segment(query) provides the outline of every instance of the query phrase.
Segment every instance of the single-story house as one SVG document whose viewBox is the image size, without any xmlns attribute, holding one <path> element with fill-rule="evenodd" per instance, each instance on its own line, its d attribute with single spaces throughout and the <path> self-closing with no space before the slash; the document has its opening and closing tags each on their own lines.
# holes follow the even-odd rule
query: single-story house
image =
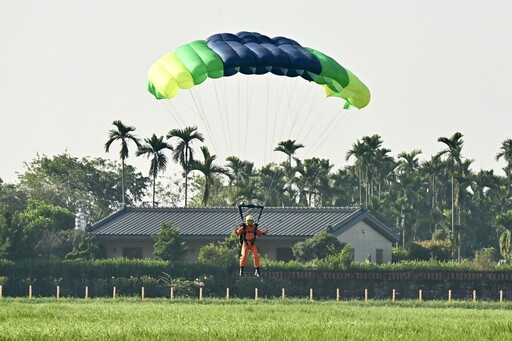
<svg viewBox="0 0 512 341">
<path fill-rule="evenodd" d="M 268 227 L 268 235 L 257 239 L 260 254 L 270 259 L 281 260 L 289 260 L 293 258 L 291 248 L 296 243 L 304 240 L 323 230 L 328 230 L 342 242 L 350 244 L 354 251 L 354 261 L 391 262 L 392 247 L 398 240 L 398 236 L 395 232 L 373 216 L 366 209 L 356 208 L 287 208 L 267 207 L 262 213 L 259 223 L 260 228 Z M 179 230 L 186 242 L 189 251 L 184 260 L 189 261 L 196 260 L 201 247 L 210 243 L 225 239 L 242 221 L 237 208 L 144 208 L 124 207 L 90 226 L 87 230 L 104 247 L 109 258 L 123 257 L 132 258 L 153 258 L 153 236 L 159 233 L 162 223 L 170 223 Z M 257 218 L 259 212 L 250 212 Z"/>
</svg>

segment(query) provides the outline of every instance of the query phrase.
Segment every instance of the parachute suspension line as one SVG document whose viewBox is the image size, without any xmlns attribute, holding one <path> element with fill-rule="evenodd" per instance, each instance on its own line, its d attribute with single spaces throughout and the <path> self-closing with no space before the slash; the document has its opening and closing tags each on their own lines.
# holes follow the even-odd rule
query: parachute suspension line
<svg viewBox="0 0 512 341">
<path fill-rule="evenodd" d="M 217 145 L 213 134 L 212 131 L 209 120 L 207 119 L 205 114 L 201 109 L 201 105 L 197 102 L 200 100 L 195 98 L 198 97 L 194 95 L 196 90 L 193 87 L 190 92 L 190 94 L 194 103 L 199 111 L 199 116 L 206 128 L 208 134 L 211 138 L 211 141 L 214 149 L 216 153 L 220 153 L 221 152 Z"/>
<path fill-rule="evenodd" d="M 319 93 L 317 92 L 315 96 L 312 98 L 312 102 L 307 113 L 305 118 L 302 122 L 302 124 L 298 131 L 297 136 L 301 136 L 305 136 L 305 141 L 310 132 L 311 132 L 318 121 L 321 110 L 315 110 L 321 97 Z M 316 115 L 312 115 L 314 116 L 310 122 L 310 120 L 311 114 L 315 111 L 316 111 Z M 303 133 L 305 127 L 309 127 L 308 128 L 304 134 Z"/>
<path fill-rule="evenodd" d="M 221 81 L 223 95 L 224 103 L 224 107 L 225 111 L 224 112 L 226 116 L 226 120 L 228 123 L 228 132 L 230 145 L 228 147 L 229 153 L 232 154 L 233 152 L 232 148 L 233 144 L 232 141 L 233 137 L 231 131 L 231 126 L 232 122 L 231 122 L 229 114 L 228 99 L 226 88 L 226 83 L 224 79 L 223 79 L 222 83 Z M 231 155 L 227 155 L 226 158 L 229 156 Z"/>
<path fill-rule="evenodd" d="M 237 84 L 238 82 L 237 90 L 238 94 L 237 99 L 237 110 L 235 114 L 237 123 L 237 144 L 236 142 L 237 148 L 237 157 L 244 159 L 244 158 L 245 157 L 240 154 L 240 143 L 241 139 L 240 134 L 240 98 L 241 94 L 240 89 L 240 82 L 241 84 L 240 78 L 237 77 Z"/>
<path fill-rule="evenodd" d="M 179 126 L 183 126 L 185 125 L 184 121 L 182 121 L 179 114 L 178 115 L 178 110 L 177 110 L 172 102 L 167 100 L 168 101 L 159 101 L 163 104 L 167 111 L 171 113 L 171 116 L 176 124 Z"/>
<path fill-rule="evenodd" d="M 287 100 L 288 98 L 286 105 L 285 115 L 283 119 L 283 123 L 281 126 L 281 130 L 279 135 L 281 139 L 284 135 L 284 133 L 285 127 L 288 125 L 292 126 L 291 125 L 288 121 L 288 117 L 290 116 L 292 100 L 292 95 L 294 91 L 297 82 L 293 82 L 293 86 L 289 85 L 285 87 L 287 95 Z"/>
<path fill-rule="evenodd" d="M 314 129 L 318 122 L 318 118 L 314 120 L 310 121 L 309 120 L 310 115 L 314 108 L 316 101 L 319 97 L 314 95 L 319 93 L 312 91 L 312 86 L 308 86 L 306 90 L 304 87 L 302 92 L 301 90 L 300 96 L 301 100 L 293 110 L 292 115 L 291 124 L 288 131 L 287 139 L 291 139 L 293 134 L 294 139 L 303 137 L 302 131 L 305 126 L 308 126 L 310 130 Z M 306 142 L 300 139 L 299 143 L 304 143 Z M 307 110 L 307 114 L 302 113 Z M 299 121 L 299 118 L 303 118 L 303 119 Z M 294 90 L 296 92 L 300 91 Z"/>
<path fill-rule="evenodd" d="M 303 96 L 301 96 L 302 100 L 297 111 L 296 110 L 297 113 L 293 121 L 293 123 L 292 127 L 293 129 L 298 122 L 299 117 L 303 117 L 302 112 L 308 108 L 306 117 L 305 118 L 302 122 L 301 129 L 299 130 L 299 134 L 296 136 L 300 136 L 300 133 L 305 124 L 304 124 L 308 119 L 310 114 L 316 103 L 316 99 L 318 99 L 318 96 L 315 96 L 313 91 L 312 90 L 313 86 L 308 86 Z M 309 106 L 307 103 L 310 102 Z M 290 133 L 289 138 L 291 134 L 291 130 Z M 315 97 L 311 98 L 313 96 Z"/>
<path fill-rule="evenodd" d="M 318 101 L 320 100 L 320 96 L 317 94 L 313 99 L 306 116 L 302 122 L 302 124 L 298 132 L 297 136 L 303 136 L 304 140 L 304 144 L 308 139 L 309 135 L 313 132 L 314 128 L 319 127 L 318 122 L 320 122 L 322 117 L 322 110 L 324 102 L 318 108 Z M 307 147 L 310 148 L 309 144 Z"/>
<path fill-rule="evenodd" d="M 244 147 L 244 155 L 246 154 L 246 150 L 249 136 L 250 134 L 250 130 L 249 121 L 251 117 L 252 99 L 253 92 L 254 86 L 253 77 L 246 77 L 246 91 L 247 95 L 246 100 L 246 112 L 245 110 L 246 115 L 245 126 Z M 251 82 L 251 90 L 250 87 L 249 82 Z"/>
<path fill-rule="evenodd" d="M 284 82 L 280 88 L 276 88 L 276 98 L 277 98 L 275 107 L 274 116 L 274 121 L 271 141 L 274 142 L 275 134 L 276 136 L 277 122 L 277 118 L 278 118 L 284 91 L 285 84 Z"/>
<path fill-rule="evenodd" d="M 348 118 L 349 121 L 352 117 L 354 113 L 347 113 L 347 110 L 342 110 L 340 109 L 338 113 L 336 113 L 328 126 L 324 130 L 320 135 L 320 138 L 316 140 L 316 142 L 310 150 L 310 155 L 313 155 L 334 132 L 337 131 L 338 126 Z M 339 114 L 343 111 L 343 115 Z M 337 120 L 336 124 L 333 123 Z"/>
<path fill-rule="evenodd" d="M 223 114 L 223 112 L 220 101 L 223 98 L 225 104 L 225 92 L 223 97 L 218 96 L 220 95 L 219 94 L 217 87 L 216 82 L 213 82 L 216 96 L 217 100 L 217 104 L 221 121 L 222 129 L 222 131 L 226 148 L 228 151 L 231 145 L 229 144 L 228 143 L 226 131 L 227 126 L 228 132 L 230 131 L 229 126 L 229 119 L 227 118 L 227 114 L 225 110 Z M 223 122 L 225 122 L 224 118 L 226 118 L 226 124 Z"/>
<path fill-rule="evenodd" d="M 267 92 L 266 95 L 266 109 L 265 124 L 265 128 L 269 127 L 268 126 L 269 110 L 270 93 L 271 89 L 270 87 L 271 85 L 269 75 L 267 73 L 266 78 L 267 87 L 266 85 Z M 268 138 L 268 129 L 265 129 L 265 136 L 264 141 L 265 145 L 264 152 L 264 161 L 265 163 L 268 158 L 268 144 L 267 146 Z"/>
</svg>

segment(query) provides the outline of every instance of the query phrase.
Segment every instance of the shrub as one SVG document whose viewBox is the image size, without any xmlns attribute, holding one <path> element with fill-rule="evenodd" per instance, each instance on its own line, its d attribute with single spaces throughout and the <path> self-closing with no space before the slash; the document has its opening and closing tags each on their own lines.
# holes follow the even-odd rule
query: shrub
<svg viewBox="0 0 512 341">
<path fill-rule="evenodd" d="M 237 266 L 237 260 L 239 253 L 239 249 L 238 238 L 233 234 L 225 239 L 224 241 L 217 243 L 211 243 L 204 246 L 200 249 L 198 259 L 200 263 L 217 266 L 225 268 L 229 271 L 234 270 Z"/>
<path fill-rule="evenodd" d="M 346 245 L 340 241 L 332 234 L 326 231 L 322 231 L 317 233 L 313 236 L 303 241 L 296 243 L 292 248 L 293 254 L 298 261 L 309 261 L 315 259 L 323 259 L 330 255 L 334 255 L 340 252 L 343 248 Z"/>
<path fill-rule="evenodd" d="M 318 261 L 317 267 L 318 269 L 335 270 L 339 270 L 343 269 L 344 270 L 348 269 L 353 261 L 354 257 L 353 249 L 347 244 L 341 251 L 336 254 L 330 255 L 323 259 Z"/>
<path fill-rule="evenodd" d="M 154 237 L 155 242 L 154 247 L 154 253 L 156 257 L 162 260 L 173 261 L 179 261 L 186 254 L 187 250 L 184 239 L 180 235 L 179 229 L 173 228 L 172 224 L 168 223 L 162 223 L 161 230 L 159 234 Z"/>
<path fill-rule="evenodd" d="M 491 247 L 492 248 L 483 248 L 477 251 L 476 251 L 474 260 L 473 261 L 476 269 L 481 270 L 493 270 L 496 265 L 496 258 L 498 253 L 496 249 Z"/>
<path fill-rule="evenodd" d="M 407 249 L 401 248 L 393 248 L 392 251 L 392 261 L 393 263 L 402 261 L 409 260 L 410 258 L 409 252 Z"/>
<path fill-rule="evenodd" d="M 415 260 L 429 260 L 446 261 L 451 260 L 452 245 L 449 240 L 426 240 L 419 242 L 413 242 L 410 246 L 409 253 L 410 259 Z"/>
</svg>

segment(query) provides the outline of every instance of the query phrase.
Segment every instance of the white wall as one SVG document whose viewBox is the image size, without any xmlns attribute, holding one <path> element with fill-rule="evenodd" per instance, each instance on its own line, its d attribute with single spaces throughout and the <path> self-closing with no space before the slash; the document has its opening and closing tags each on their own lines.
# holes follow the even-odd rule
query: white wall
<svg viewBox="0 0 512 341">
<path fill-rule="evenodd" d="M 354 260 L 360 262 L 364 262 L 370 254 L 371 258 L 371 262 L 375 263 L 376 259 L 376 249 L 383 249 L 383 263 L 391 262 L 392 250 L 392 242 L 371 227 L 363 221 L 361 221 L 343 233 L 338 236 L 338 239 L 343 242 L 350 244 L 354 251 Z"/>
</svg>

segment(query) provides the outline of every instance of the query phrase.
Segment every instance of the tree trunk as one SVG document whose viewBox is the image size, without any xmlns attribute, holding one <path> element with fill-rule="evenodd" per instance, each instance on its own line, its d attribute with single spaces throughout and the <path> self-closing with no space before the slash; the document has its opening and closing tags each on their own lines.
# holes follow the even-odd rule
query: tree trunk
<svg viewBox="0 0 512 341">
<path fill-rule="evenodd" d="M 125 170 L 124 158 L 122 158 L 122 175 L 121 173 L 122 179 L 122 203 L 124 207 L 125 201 L 125 197 L 124 180 L 124 168 Z"/>
<path fill-rule="evenodd" d="M 154 175 L 153 178 L 153 198 L 152 207 L 155 208 L 155 201 L 156 185 L 156 175 Z"/>
</svg>

